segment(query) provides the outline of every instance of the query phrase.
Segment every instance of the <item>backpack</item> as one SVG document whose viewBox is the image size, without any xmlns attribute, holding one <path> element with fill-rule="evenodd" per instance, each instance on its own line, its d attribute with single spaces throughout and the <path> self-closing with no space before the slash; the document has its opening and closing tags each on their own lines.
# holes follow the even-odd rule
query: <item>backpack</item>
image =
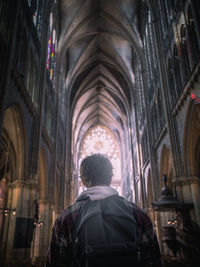
<svg viewBox="0 0 200 267">
<path fill-rule="evenodd" d="M 72 267 L 119 267 L 140 266 L 140 256 L 141 252 L 137 240 L 136 222 L 133 213 L 133 208 L 132 204 L 121 197 L 114 195 L 104 199 L 92 201 L 88 199 L 82 209 L 77 220 L 73 236 L 72 247 Z"/>
</svg>

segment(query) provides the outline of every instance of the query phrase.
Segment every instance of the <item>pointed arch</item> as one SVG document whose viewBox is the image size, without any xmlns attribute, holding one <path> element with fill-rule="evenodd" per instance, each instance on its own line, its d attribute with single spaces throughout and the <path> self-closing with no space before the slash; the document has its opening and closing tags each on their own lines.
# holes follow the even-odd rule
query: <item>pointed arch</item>
<svg viewBox="0 0 200 267">
<path fill-rule="evenodd" d="M 19 179 L 26 179 L 27 173 L 26 174 L 27 166 L 27 151 L 28 147 L 27 142 L 26 130 L 22 111 L 20 107 L 16 105 L 13 106 L 8 108 L 7 108 L 4 114 L 3 125 L 3 132 L 2 137 L 6 140 L 8 148 L 13 152 L 9 156 L 14 160 L 12 161 L 13 169 L 15 165 L 15 170 L 13 171 L 13 175 L 12 180 Z"/>
<path fill-rule="evenodd" d="M 0 245 L 4 252 L 7 253 L 6 247 L 4 242 L 5 238 L 11 239 L 10 232 L 10 228 L 14 229 L 13 226 L 14 220 L 9 216 L 15 214 L 11 213 L 5 213 L 6 218 L 2 212 L 2 211 L 6 212 L 12 210 L 12 208 L 16 215 L 16 208 L 17 202 L 14 196 L 13 191 L 13 187 L 10 187 L 9 184 L 13 184 L 17 179 L 22 181 L 26 180 L 27 174 L 26 172 L 27 168 L 27 147 L 26 129 L 25 127 L 23 113 L 19 105 L 13 105 L 5 110 L 3 119 L 1 136 L 0 149 L 0 207 L 1 211 L 0 216 Z M 14 211 L 13 206 L 15 209 Z"/>
<path fill-rule="evenodd" d="M 200 179 L 200 126 L 200 106 L 199 104 L 195 104 L 191 102 L 191 104 L 188 109 L 187 115 L 186 116 L 184 134 L 184 161 L 185 169 L 187 177 L 192 176 L 198 176 Z"/>
</svg>

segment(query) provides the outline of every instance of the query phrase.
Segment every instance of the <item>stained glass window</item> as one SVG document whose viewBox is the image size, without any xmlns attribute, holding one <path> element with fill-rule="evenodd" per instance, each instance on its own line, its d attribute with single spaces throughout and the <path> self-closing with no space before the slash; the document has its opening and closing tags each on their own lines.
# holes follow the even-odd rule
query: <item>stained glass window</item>
<svg viewBox="0 0 200 267">
<path fill-rule="evenodd" d="M 43 15 L 43 8 L 44 0 L 33 0 L 35 1 L 28 0 L 28 3 L 31 9 L 32 14 L 33 18 L 33 22 L 36 28 L 38 33 L 38 37 L 40 38 L 41 34 L 42 21 Z"/>
<path fill-rule="evenodd" d="M 110 133 L 108 129 L 104 127 L 99 125 L 89 131 L 89 132 L 83 141 L 82 146 L 80 159 L 80 163 L 85 157 L 95 153 L 98 153 L 106 155 L 110 160 L 112 164 L 113 168 L 113 177 L 111 186 L 115 188 L 121 195 L 121 184 L 120 180 L 121 175 L 120 156 L 118 145 L 112 134 Z"/>
<path fill-rule="evenodd" d="M 56 64 L 56 57 L 57 41 L 56 32 L 53 21 L 53 13 L 51 13 L 50 16 L 49 30 L 48 47 L 48 51 L 47 62 L 46 67 L 49 72 L 49 76 L 52 81 L 54 80 Z"/>
</svg>

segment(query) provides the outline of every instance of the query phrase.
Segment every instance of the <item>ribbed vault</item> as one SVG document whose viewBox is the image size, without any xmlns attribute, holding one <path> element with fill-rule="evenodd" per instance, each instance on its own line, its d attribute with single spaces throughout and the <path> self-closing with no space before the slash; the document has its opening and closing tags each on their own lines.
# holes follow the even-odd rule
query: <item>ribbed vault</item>
<svg viewBox="0 0 200 267">
<path fill-rule="evenodd" d="M 131 118 L 131 112 L 130 107 L 134 106 L 133 101 L 134 97 L 133 95 L 134 79 L 133 66 L 135 57 L 141 56 L 141 44 L 138 32 L 138 17 L 139 1 L 135 0 L 63 0 L 59 2 L 61 19 L 60 30 L 60 36 L 58 51 L 58 65 L 60 66 L 66 90 L 66 101 L 71 134 L 71 149 L 74 156 L 74 163 L 77 164 L 80 151 L 81 141 L 90 129 L 96 125 L 103 125 L 109 129 L 114 135 L 121 149 L 122 158 L 126 154 L 127 150 L 129 135 L 129 129 Z"/>
</svg>

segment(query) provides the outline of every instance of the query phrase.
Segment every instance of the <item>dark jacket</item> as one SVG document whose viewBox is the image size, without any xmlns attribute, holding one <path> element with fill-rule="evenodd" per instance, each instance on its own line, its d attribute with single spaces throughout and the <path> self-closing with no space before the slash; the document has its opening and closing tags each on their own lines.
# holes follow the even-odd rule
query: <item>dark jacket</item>
<svg viewBox="0 0 200 267">
<path fill-rule="evenodd" d="M 48 252 L 47 257 L 46 267 L 70 267 L 72 260 L 72 248 L 71 248 L 74 229 L 76 224 L 76 220 L 80 212 L 82 207 L 86 203 L 86 198 L 83 196 L 78 199 L 75 203 L 67 209 L 63 211 L 61 215 L 55 222 L 53 227 L 51 240 L 50 245 Z M 138 233 L 141 237 L 141 241 L 143 245 L 144 249 L 144 267 L 152 266 L 153 267 L 161 267 L 162 265 L 159 247 L 157 239 L 150 219 L 147 214 L 133 203 L 129 202 L 129 206 L 131 203 L 132 209 L 132 217 L 136 220 Z"/>
</svg>

